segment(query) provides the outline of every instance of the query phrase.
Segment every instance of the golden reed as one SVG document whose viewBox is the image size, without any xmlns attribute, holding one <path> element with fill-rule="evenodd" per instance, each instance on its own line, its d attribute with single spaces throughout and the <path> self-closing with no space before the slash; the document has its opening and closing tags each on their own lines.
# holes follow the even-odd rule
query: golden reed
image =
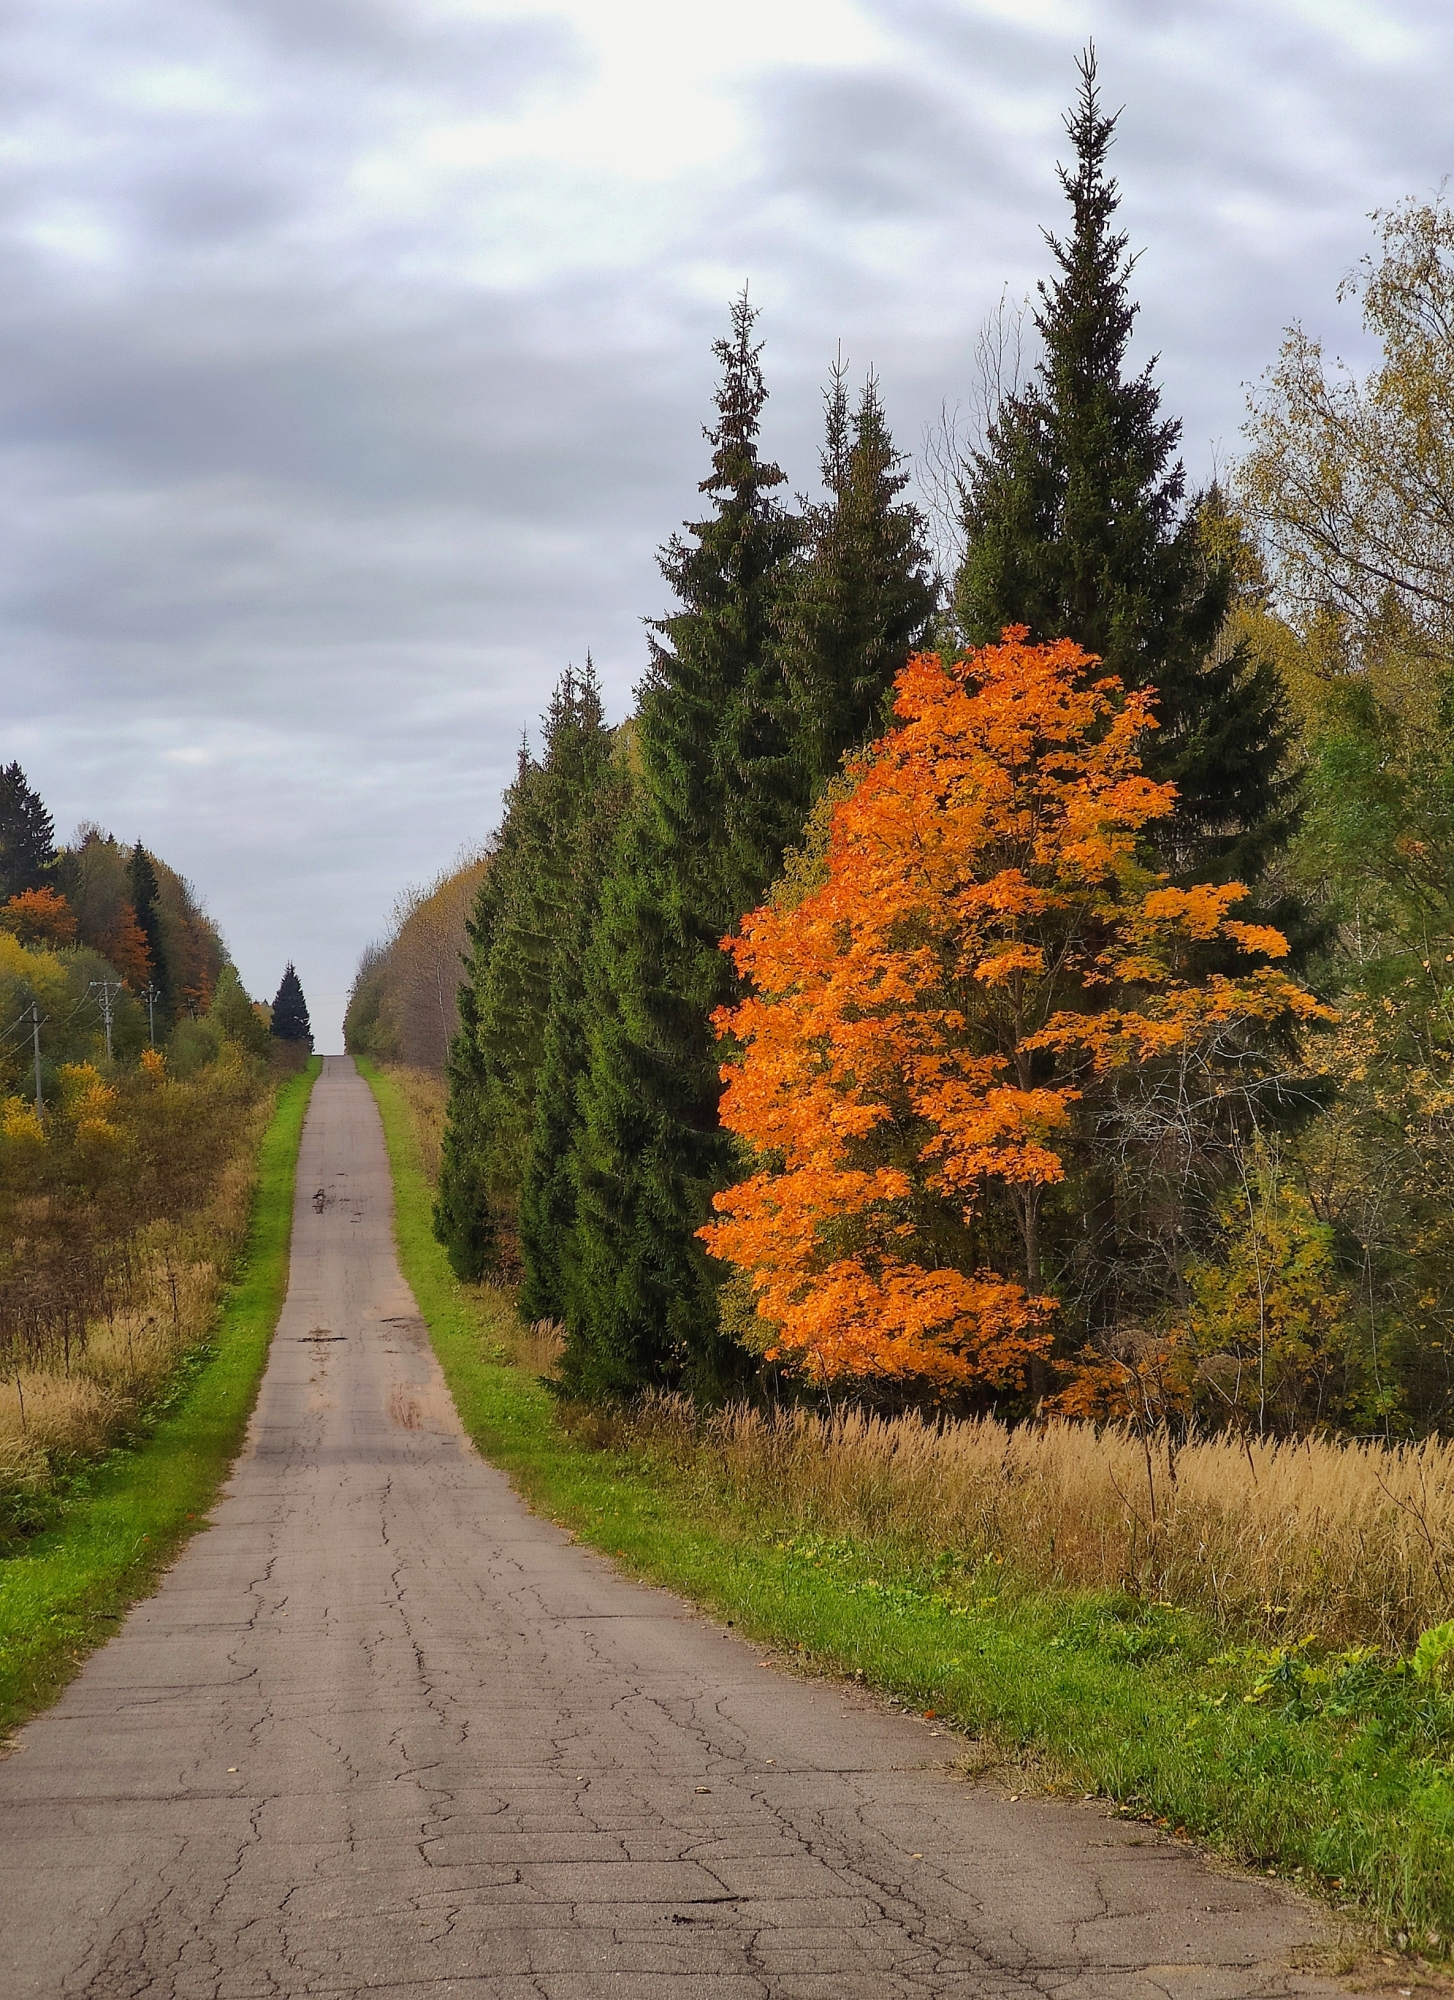
<svg viewBox="0 0 1454 2000">
<path fill-rule="evenodd" d="M 1326 1643 L 1407 1649 L 1423 1629 L 1454 1614 L 1454 1445 L 1436 1438 L 1405 1446 L 1315 1438 L 1286 1442 L 1215 1434 L 1175 1447 L 1168 1438 L 1063 1421 L 1011 1428 L 993 1419 L 940 1423 L 919 1418 L 732 1409 L 703 1420 L 680 1398 L 658 1397 L 644 1403 L 629 1425 L 631 1436 L 746 1503 L 805 1528 L 846 1536 L 884 1537 L 973 1559 L 997 1557 L 1034 1582 L 1095 1591 L 1126 1590 L 1201 1611 L 1227 1626 L 1281 1635 L 1316 1631 Z"/>
</svg>

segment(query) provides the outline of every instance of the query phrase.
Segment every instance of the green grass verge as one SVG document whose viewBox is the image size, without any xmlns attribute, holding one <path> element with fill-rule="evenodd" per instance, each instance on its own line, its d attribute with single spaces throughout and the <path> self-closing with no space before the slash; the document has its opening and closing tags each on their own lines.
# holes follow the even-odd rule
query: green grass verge
<svg viewBox="0 0 1454 2000">
<path fill-rule="evenodd" d="M 572 1423 L 538 1382 L 501 1361 L 504 1304 L 458 1284 L 431 1232 L 431 1191 L 419 1165 L 408 1108 L 389 1074 L 361 1061 L 382 1113 L 394 1177 L 398 1251 L 466 1429 L 533 1505 L 640 1575 L 670 1586 L 814 1670 L 848 1675 L 993 1745 L 1019 1769 L 1015 1790 L 1033 1783 L 1106 1797 L 1128 1812 L 1204 1841 L 1244 1865 L 1294 1877 L 1347 1910 L 1374 1918 L 1402 1945 L 1441 1957 L 1454 1926 L 1454 1698 L 1416 1679 L 1405 1664 L 1359 1654 L 1320 1659 L 1313 1647 L 1270 1652 L 1228 1644 L 1228 1635 L 1172 1607 L 1028 1587 L 989 1563 L 970 1566 L 941 1553 L 835 1539 L 774 1514 L 770 1495 L 750 1507 L 723 1491 L 704 1452 L 691 1459 L 629 1443 L 608 1423 Z"/>
<path fill-rule="evenodd" d="M 126 1607 L 147 1593 L 206 1513 L 243 1440 L 287 1285 L 295 1167 L 308 1098 L 322 1062 L 315 1057 L 305 1071 L 283 1086 L 262 1143 L 247 1244 L 206 1349 L 188 1359 L 159 1420 L 141 1446 L 112 1454 L 87 1478 L 85 1492 L 65 1504 L 60 1522 L 0 1562 L 0 1732 L 53 1700 L 93 1648 L 110 1636 Z"/>
</svg>

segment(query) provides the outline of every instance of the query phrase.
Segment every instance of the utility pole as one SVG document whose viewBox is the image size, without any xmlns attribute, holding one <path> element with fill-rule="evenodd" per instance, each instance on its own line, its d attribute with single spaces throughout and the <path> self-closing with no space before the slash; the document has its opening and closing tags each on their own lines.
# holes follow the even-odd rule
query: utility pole
<svg viewBox="0 0 1454 2000">
<path fill-rule="evenodd" d="M 105 1031 L 106 1053 L 108 1064 L 113 1058 L 113 1041 L 112 1037 L 113 1015 L 113 993 L 119 994 L 123 982 L 104 980 L 88 982 L 92 990 L 100 989 L 101 997 L 100 1001 Z"/>
<path fill-rule="evenodd" d="M 40 1040 L 40 1029 L 42 1022 L 37 1003 L 32 1002 L 32 1017 L 34 1068 L 35 1106 L 37 1117 L 42 1116 L 44 1111 L 42 1083 Z"/>
<path fill-rule="evenodd" d="M 155 1050 L 154 1010 L 156 1001 L 160 996 L 153 982 L 149 982 L 143 996 L 148 1004 L 149 1040 L 151 1048 Z"/>
</svg>

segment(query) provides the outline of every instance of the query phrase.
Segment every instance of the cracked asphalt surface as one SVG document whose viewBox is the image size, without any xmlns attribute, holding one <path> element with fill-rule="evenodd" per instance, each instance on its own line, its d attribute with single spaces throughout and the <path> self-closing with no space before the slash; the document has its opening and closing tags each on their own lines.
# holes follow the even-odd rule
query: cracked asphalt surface
<svg viewBox="0 0 1454 2000">
<path fill-rule="evenodd" d="M 1294 1964 L 1324 1937 L 1320 1917 L 1276 1884 L 1218 1873 L 1187 1847 L 1083 1805 L 1010 1798 L 955 1771 L 956 1743 L 850 1689 L 793 1678 L 670 1595 L 631 1583 L 525 1507 L 464 1438 L 393 1251 L 388 1168 L 373 1098 L 347 1058 L 326 1060 L 302 1139 L 289 1292 L 246 1447 L 206 1530 L 0 1768 L 0 1997 L 215 2000 L 320 1994 L 504 2000 L 847 2000 L 966 1995 L 1235 2000 L 1342 1990 Z"/>
</svg>

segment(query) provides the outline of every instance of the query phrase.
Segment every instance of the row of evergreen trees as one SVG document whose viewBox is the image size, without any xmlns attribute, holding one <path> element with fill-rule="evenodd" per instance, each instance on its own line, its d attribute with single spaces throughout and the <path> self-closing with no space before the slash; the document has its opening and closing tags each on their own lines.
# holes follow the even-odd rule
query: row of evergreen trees
<svg viewBox="0 0 1454 2000">
<path fill-rule="evenodd" d="M 539 756 L 522 758 L 473 914 L 435 1225 L 460 1276 L 520 1279 L 526 1313 L 565 1322 L 567 1386 L 594 1397 L 663 1382 L 714 1396 L 730 1386 L 742 1354 L 722 1325 L 720 1274 L 695 1238 L 717 1190 L 739 1177 L 717 1114 L 720 1086 L 712 1014 L 735 996 L 722 938 L 766 896 L 845 757 L 882 731 L 895 675 L 920 644 L 980 644 L 1021 623 L 1037 638 L 1073 637 L 1131 685 L 1159 688 L 1162 727 L 1149 746 L 1151 775 L 1177 782 L 1181 802 L 1157 858 L 1179 880 L 1261 880 L 1297 815 L 1281 686 L 1270 665 L 1220 640 L 1235 585 L 1232 557 L 1206 524 L 1216 498 L 1187 499 L 1176 423 L 1163 415 L 1151 367 L 1128 375 L 1131 264 L 1106 163 L 1115 121 L 1102 113 L 1091 56 L 1068 125 L 1075 163 L 1060 174 L 1072 217 L 1034 315 L 1043 355 L 1029 386 L 1007 396 L 961 476 L 965 558 L 948 587 L 938 577 L 872 377 L 854 406 L 840 370 L 827 393 L 822 501 L 797 513 L 783 503 L 784 473 L 758 450 L 766 389 L 745 294 L 716 353 L 721 365 L 702 514 L 668 542 L 659 560 L 676 608 L 651 625 L 651 663 L 630 721 L 609 729 L 592 667 L 565 675 L 546 717 Z"/>
</svg>

